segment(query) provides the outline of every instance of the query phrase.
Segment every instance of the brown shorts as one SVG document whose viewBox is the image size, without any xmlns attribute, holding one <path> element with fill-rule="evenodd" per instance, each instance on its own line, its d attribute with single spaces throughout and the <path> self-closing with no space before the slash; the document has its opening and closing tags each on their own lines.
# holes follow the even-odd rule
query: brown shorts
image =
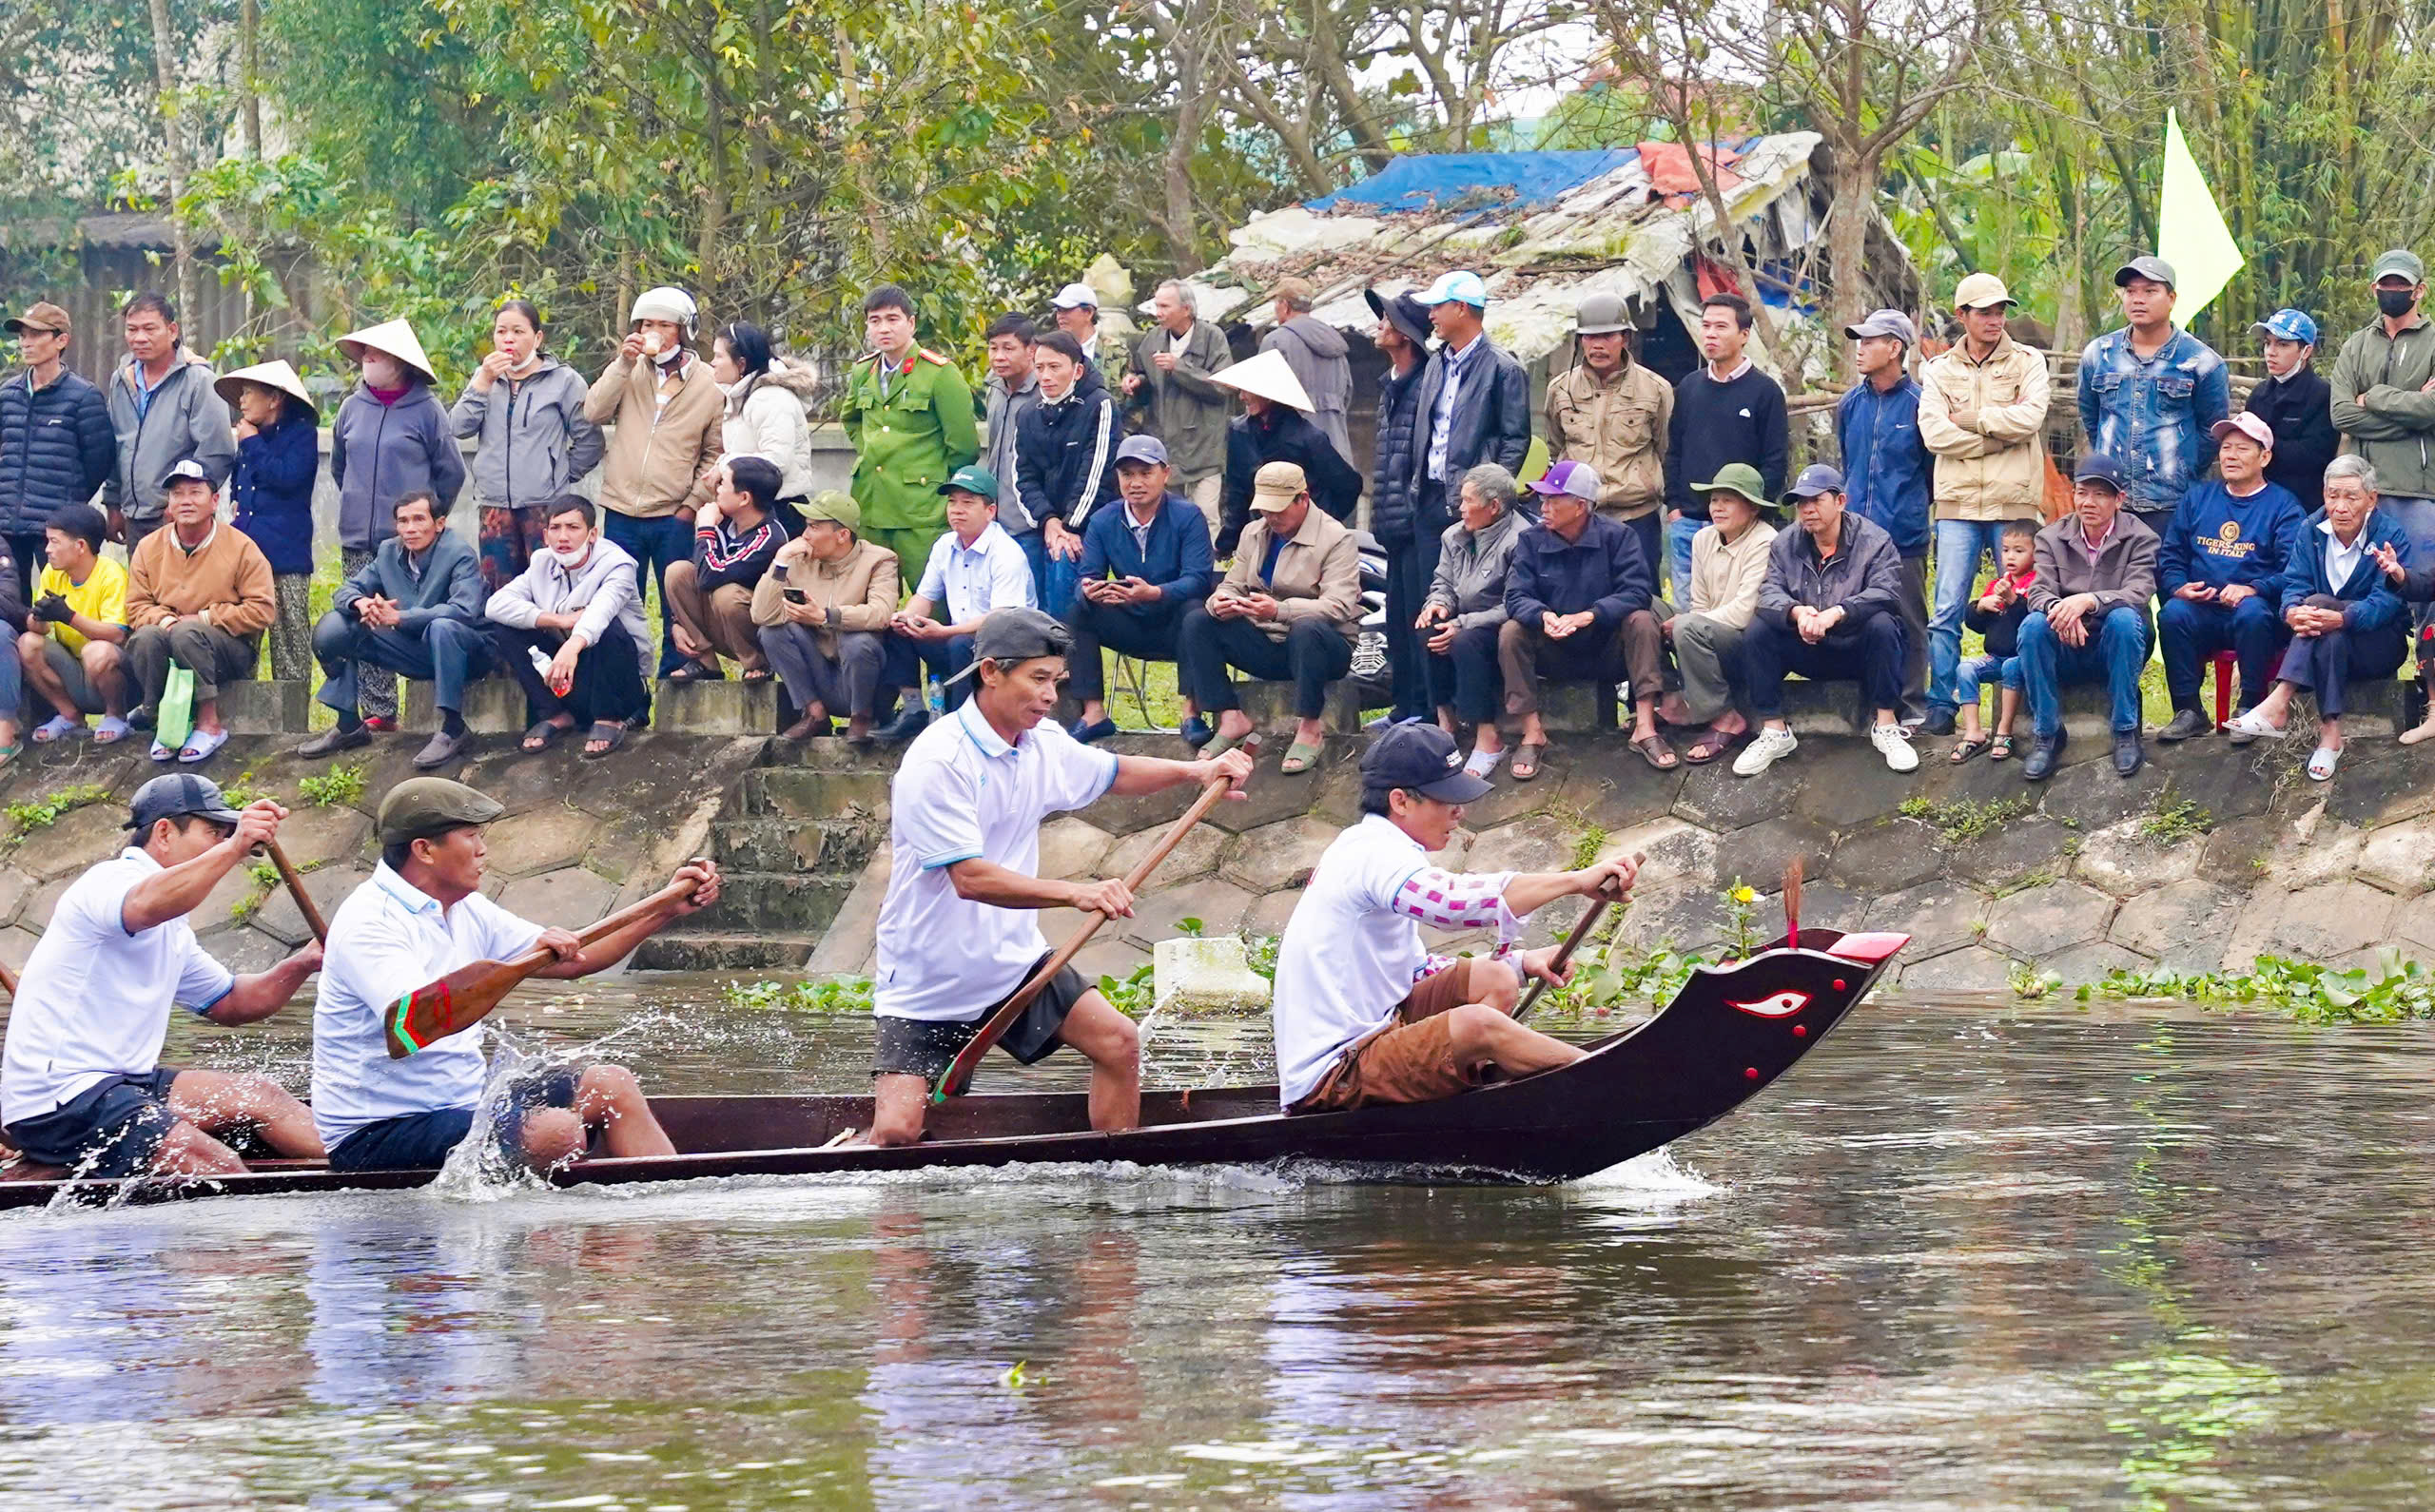
<svg viewBox="0 0 2435 1512">
<path fill-rule="evenodd" d="M 1465 958 L 1417 983 L 1396 1008 L 1393 1021 L 1349 1047 L 1307 1096 L 1291 1107 L 1293 1113 L 1347 1111 L 1371 1104 L 1415 1103 L 1444 1098 L 1477 1086 L 1487 1061 L 1458 1064 L 1451 1048 L 1450 1028 L 1444 1017 L 1451 1009 L 1476 1000 L 1471 992 L 1473 958 Z"/>
</svg>

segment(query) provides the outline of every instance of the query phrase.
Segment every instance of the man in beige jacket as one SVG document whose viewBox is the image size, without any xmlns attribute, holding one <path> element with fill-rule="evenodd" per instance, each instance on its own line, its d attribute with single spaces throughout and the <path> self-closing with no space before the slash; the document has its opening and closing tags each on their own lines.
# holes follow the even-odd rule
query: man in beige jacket
<svg viewBox="0 0 2435 1512">
<path fill-rule="evenodd" d="M 1960 632 L 1982 556 L 2000 561 L 2002 528 L 2009 520 L 2040 520 L 2047 473 L 2043 430 L 2051 398 L 2045 354 L 2013 341 L 2005 324 L 2014 300 L 1999 279 L 1982 271 L 1962 279 L 1955 293 L 1955 310 L 1964 331 L 1961 340 L 1920 369 L 1919 435 L 1937 460 L 1934 475 L 1936 579 L 1929 631 L 1928 733 L 1951 735 L 1959 703 Z"/>
<path fill-rule="evenodd" d="M 1575 331 L 1581 361 L 1549 382 L 1543 407 L 1543 427 L 1551 463 L 1569 460 L 1586 464 L 1603 482 L 1597 513 L 1635 531 L 1653 573 L 1664 559 L 1661 513 L 1665 497 L 1665 446 L 1675 399 L 1672 386 L 1631 358 L 1629 319 L 1622 297 L 1595 292 L 1580 300 Z"/>
<path fill-rule="evenodd" d="M 781 547 L 772 565 L 754 589 L 750 609 L 763 649 L 801 716 L 782 736 L 797 740 L 828 735 L 832 716 L 842 709 L 847 717 L 849 744 L 869 743 L 875 696 L 885 656 L 886 630 L 899 603 L 900 566 L 894 552 L 860 537 L 861 511 L 849 494 L 829 489 L 815 495 L 803 507 L 804 533 Z"/>
</svg>

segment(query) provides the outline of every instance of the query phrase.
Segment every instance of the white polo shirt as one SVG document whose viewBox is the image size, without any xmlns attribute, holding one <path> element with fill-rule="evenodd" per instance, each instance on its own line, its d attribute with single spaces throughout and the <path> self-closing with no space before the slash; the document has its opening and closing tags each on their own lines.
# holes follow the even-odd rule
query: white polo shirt
<svg viewBox="0 0 2435 1512">
<path fill-rule="evenodd" d="M 976 857 L 1030 877 L 1038 874 L 1040 824 L 1048 814 L 1085 806 L 1106 792 L 1116 778 L 1118 757 L 1079 743 L 1052 720 L 1042 720 L 1012 746 L 1002 740 L 969 698 L 954 714 L 932 724 L 911 744 L 891 784 L 891 873 L 878 925 L 874 1013 L 924 1020 L 969 1020 L 1013 991 L 1048 949 L 1032 910 L 967 901 L 957 895 L 946 867 Z"/>
<path fill-rule="evenodd" d="M 387 1009 L 415 989 L 477 960 L 509 960 L 534 946 L 543 930 L 477 893 L 446 909 L 383 863 L 344 901 L 329 921 L 328 942 L 315 1006 L 312 1105 L 317 1130 L 329 1148 L 368 1123 L 408 1115 L 476 1106 L 488 1072 L 477 1024 L 401 1059 L 389 1058 L 382 1026 Z"/>
<path fill-rule="evenodd" d="M 1514 873 L 1455 875 L 1432 865 L 1420 844 L 1383 816 L 1369 815 L 1335 838 L 1319 861 L 1280 940 L 1275 981 L 1273 1018 L 1282 1105 L 1289 1108 L 1311 1093 L 1348 1046 L 1382 1026 L 1417 982 L 1451 961 L 1429 954 L 1418 929 L 1423 921 L 1444 929 L 1492 927 L 1504 943 L 1520 937 L 1523 923 L 1506 908 L 1502 895 Z"/>
<path fill-rule="evenodd" d="M 1037 608 L 1030 564 L 1022 548 L 994 519 L 966 549 L 951 530 L 935 540 L 916 592 L 935 606 L 944 606 L 943 624 L 964 624 L 984 617 L 993 610 L 1013 607 Z"/>
<path fill-rule="evenodd" d="M 89 869 L 62 895 L 21 976 L 0 1053 L 0 1124 L 48 1115 L 106 1078 L 157 1070 L 172 1006 L 181 1003 L 198 1015 L 207 1014 L 235 986 L 233 975 L 201 947 L 185 917 L 130 935 L 124 923 L 124 901 L 135 885 L 165 869 L 143 849 L 131 847 Z"/>
</svg>

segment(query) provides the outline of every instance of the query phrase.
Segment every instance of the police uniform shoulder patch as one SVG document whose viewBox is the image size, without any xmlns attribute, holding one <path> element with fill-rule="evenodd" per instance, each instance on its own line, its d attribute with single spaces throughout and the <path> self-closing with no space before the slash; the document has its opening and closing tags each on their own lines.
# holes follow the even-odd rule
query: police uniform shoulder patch
<svg viewBox="0 0 2435 1512">
<path fill-rule="evenodd" d="M 917 351 L 918 358 L 943 367 L 953 366 L 947 358 L 927 348 L 922 348 Z"/>
</svg>

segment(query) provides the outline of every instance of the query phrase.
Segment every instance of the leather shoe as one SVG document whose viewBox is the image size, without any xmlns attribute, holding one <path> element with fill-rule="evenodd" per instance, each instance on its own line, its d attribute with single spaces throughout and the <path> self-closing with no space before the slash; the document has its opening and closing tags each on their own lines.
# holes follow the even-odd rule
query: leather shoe
<svg viewBox="0 0 2435 1512">
<path fill-rule="evenodd" d="M 1078 719 L 1067 730 L 1079 743 L 1089 745 L 1115 735 L 1119 732 L 1117 725 L 1111 720 L 1103 718 L 1094 722 L 1084 722 Z"/>
<path fill-rule="evenodd" d="M 2146 759 L 2141 734 L 2136 730 L 2119 732 L 2115 733 L 2114 758 L 2115 769 L 2120 777 L 2127 779 L 2135 775 L 2145 764 Z"/>
<path fill-rule="evenodd" d="M 418 771 L 435 770 L 458 757 L 470 743 L 470 733 L 452 734 L 442 730 L 435 732 L 414 759 L 413 765 Z"/>
<path fill-rule="evenodd" d="M 304 742 L 296 747 L 294 753 L 298 757 L 307 759 L 322 759 L 344 750 L 368 746 L 371 743 L 371 733 L 364 725 L 359 724 L 351 729 L 333 728 Z"/>
<path fill-rule="evenodd" d="M 2051 738 L 2039 738 L 2035 741 L 2031 750 L 2023 762 L 2022 774 L 2027 781 L 2042 781 L 2051 775 L 2059 761 L 2059 754 L 2065 743 L 2064 737 L 2058 735 Z"/>
<path fill-rule="evenodd" d="M 1181 739 L 1188 746 L 1196 751 L 1208 745 L 1215 737 L 1214 727 L 1208 720 L 1200 715 L 1196 714 L 1182 721 L 1179 732 Z"/>
<path fill-rule="evenodd" d="M 901 711 L 890 723 L 874 732 L 874 738 L 881 742 L 893 744 L 910 741 L 926 727 L 931 716 L 928 708 L 917 700 Z"/>
<path fill-rule="evenodd" d="M 2170 722 L 2159 732 L 2159 740 L 2168 743 L 2176 743 L 2210 733 L 2213 727 L 2211 720 L 2197 710 L 2186 708 L 2177 711 Z"/>
</svg>

